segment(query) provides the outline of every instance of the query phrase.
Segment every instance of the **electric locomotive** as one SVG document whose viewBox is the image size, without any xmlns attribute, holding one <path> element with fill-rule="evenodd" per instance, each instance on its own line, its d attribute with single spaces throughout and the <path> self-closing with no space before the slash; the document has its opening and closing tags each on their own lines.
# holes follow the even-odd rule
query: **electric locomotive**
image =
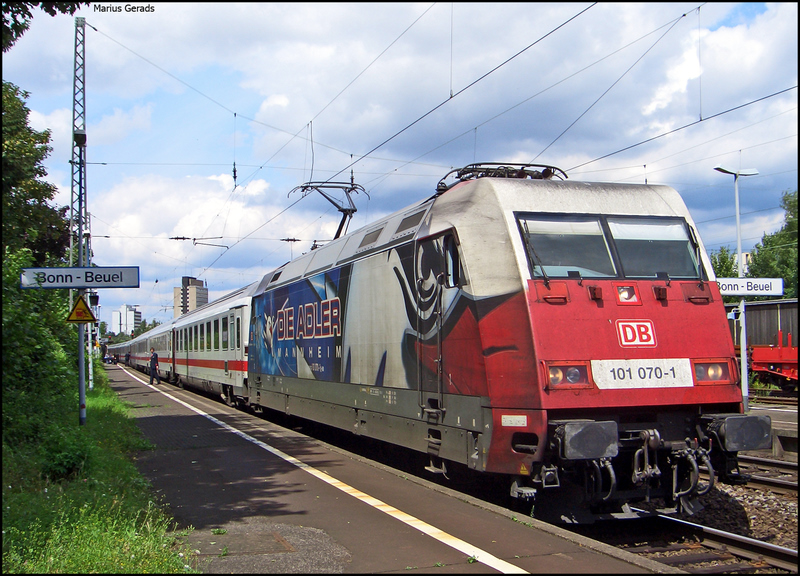
<svg viewBox="0 0 800 576">
<path fill-rule="evenodd" d="M 266 275 L 253 294 L 246 404 L 303 417 L 428 454 L 430 473 L 445 473 L 451 461 L 480 472 L 507 477 L 510 496 L 533 503 L 533 515 L 565 522 L 590 522 L 597 518 L 632 516 L 631 503 L 662 499 L 667 510 L 693 510 L 694 498 L 708 491 L 714 482 L 701 483 L 698 470 L 703 464 L 725 483 L 746 482 L 738 470 L 737 451 L 770 447 L 772 426 L 768 417 L 744 415 L 733 346 L 714 273 L 690 215 L 677 191 L 665 186 L 568 182 L 565 174 L 553 166 L 479 164 L 451 172 L 438 185 L 435 196 L 309 252 Z"/>
<path fill-rule="evenodd" d="M 509 496 L 532 508 L 532 515 L 551 521 L 578 522 L 637 515 L 631 504 L 658 500 L 667 511 L 694 511 L 696 498 L 711 489 L 715 478 L 731 484 L 748 481 L 738 470 L 737 453 L 771 446 L 770 418 L 743 414 L 739 375 L 725 311 L 710 263 L 687 208 L 676 191 L 667 186 L 574 182 L 555 166 L 476 163 L 446 175 L 430 198 L 330 242 L 266 274 L 261 281 L 171 322 L 163 331 L 171 378 L 221 395 L 227 402 L 259 412 L 269 408 L 427 454 L 429 473 L 444 474 L 454 465 L 505 480 Z M 215 319 L 236 327 L 235 346 L 221 349 Z M 149 348 L 148 335 L 121 346 Z M 700 482 L 700 465 L 712 472 L 710 482 Z"/>
</svg>

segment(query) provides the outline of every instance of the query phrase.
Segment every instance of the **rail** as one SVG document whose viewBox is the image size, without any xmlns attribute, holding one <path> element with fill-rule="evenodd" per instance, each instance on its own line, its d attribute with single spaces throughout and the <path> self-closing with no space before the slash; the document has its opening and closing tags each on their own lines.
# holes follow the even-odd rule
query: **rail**
<svg viewBox="0 0 800 576">
<path fill-rule="evenodd" d="M 687 540 L 685 533 L 678 542 L 665 545 L 662 537 L 667 538 L 668 528 L 663 528 L 653 539 L 653 543 L 640 544 L 633 546 L 621 546 L 627 551 L 673 567 L 679 568 L 685 572 L 707 574 L 718 573 L 752 572 L 756 570 L 774 568 L 792 573 L 797 573 L 798 560 L 797 551 L 732 533 L 704 526 L 658 513 L 653 513 L 653 518 L 668 525 L 676 525 L 682 530 L 687 530 L 693 537 Z M 631 508 L 636 511 L 646 512 L 636 508 Z"/>
</svg>

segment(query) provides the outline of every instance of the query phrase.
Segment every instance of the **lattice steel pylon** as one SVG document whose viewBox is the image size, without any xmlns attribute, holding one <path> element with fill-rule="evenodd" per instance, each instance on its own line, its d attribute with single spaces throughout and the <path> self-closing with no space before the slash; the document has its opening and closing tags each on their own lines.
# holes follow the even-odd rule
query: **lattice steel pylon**
<svg viewBox="0 0 800 576">
<path fill-rule="evenodd" d="M 85 17 L 75 17 L 75 26 L 74 79 L 73 86 L 73 137 L 72 158 L 70 162 L 72 170 L 70 216 L 70 266 L 74 265 L 77 258 L 79 265 L 84 265 L 82 254 L 76 254 L 75 245 L 76 241 L 80 252 L 82 245 L 83 224 L 86 220 L 87 206 L 85 199 L 86 177 L 85 160 L 83 153 L 86 144 L 85 121 Z M 70 291 L 70 300 L 72 300 L 72 291 Z"/>
<path fill-rule="evenodd" d="M 85 152 L 86 142 L 85 119 L 85 18 L 75 17 L 75 45 L 73 95 L 73 148 L 71 161 L 72 173 L 70 215 L 70 266 L 73 266 L 76 253 L 74 246 L 77 240 L 77 267 L 89 266 L 88 258 L 84 258 L 84 247 L 83 228 L 88 216 L 86 197 L 86 163 Z M 83 323 L 78 323 L 79 419 L 79 425 L 84 425 L 86 421 L 85 364 L 85 331 Z M 73 291 L 70 289 L 70 309 L 73 304 Z M 85 289 L 78 289 L 79 298 L 83 296 Z"/>
</svg>

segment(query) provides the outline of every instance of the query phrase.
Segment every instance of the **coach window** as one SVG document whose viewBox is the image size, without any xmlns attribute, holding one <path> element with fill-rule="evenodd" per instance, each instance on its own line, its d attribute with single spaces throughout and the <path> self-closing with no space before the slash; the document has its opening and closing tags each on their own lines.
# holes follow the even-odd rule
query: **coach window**
<svg viewBox="0 0 800 576">
<path fill-rule="evenodd" d="M 213 339 L 214 337 L 213 343 L 214 351 L 219 350 L 219 319 L 215 319 L 213 322 Z"/>
<path fill-rule="evenodd" d="M 226 316 L 221 319 L 222 325 L 221 324 L 222 339 L 222 350 L 228 350 L 228 320 Z"/>
</svg>

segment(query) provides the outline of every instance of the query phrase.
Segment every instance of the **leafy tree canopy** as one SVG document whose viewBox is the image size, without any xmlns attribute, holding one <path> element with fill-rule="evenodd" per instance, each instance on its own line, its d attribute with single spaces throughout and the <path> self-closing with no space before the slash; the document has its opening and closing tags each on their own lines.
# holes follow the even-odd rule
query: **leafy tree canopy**
<svg viewBox="0 0 800 576">
<path fill-rule="evenodd" d="M 736 256 L 736 252 L 729 250 L 727 246 L 722 246 L 719 251 L 715 252 L 712 251 L 709 255 L 713 269 L 717 278 L 733 278 L 738 277 L 738 265 Z M 738 302 L 740 297 L 723 296 L 724 303 Z"/>
<path fill-rule="evenodd" d="M 153 329 L 162 323 L 154 319 L 152 322 L 148 323 L 146 319 L 143 318 L 141 323 L 138 328 L 134 329 L 134 337 L 138 337 L 139 335 L 143 334 L 148 331 Z"/>
<path fill-rule="evenodd" d="M 779 231 L 764 235 L 760 243 L 756 244 L 750 254 L 751 258 L 745 276 L 752 278 L 784 278 L 784 298 L 797 298 L 798 275 L 797 190 L 793 191 L 784 191 L 780 205 L 785 210 L 785 223 Z M 730 251 L 727 247 L 723 247 L 717 252 L 711 252 L 710 258 L 716 277 L 731 278 L 739 276 L 735 252 Z M 770 300 L 776 297 L 747 297 L 746 300 Z M 738 301 L 739 297 L 723 297 L 726 302 Z"/>
<path fill-rule="evenodd" d="M 781 206 L 785 212 L 785 219 L 783 227 L 777 232 L 763 235 L 761 242 L 756 245 L 751 253 L 751 260 L 748 270 L 747 276 L 755 278 L 784 278 L 784 298 L 796 298 L 798 281 L 798 230 L 797 217 L 798 213 L 797 190 L 784 192 L 782 197 Z"/>
<path fill-rule="evenodd" d="M 738 276 L 738 265 L 736 259 L 736 253 L 723 246 L 719 251 L 710 253 L 710 260 L 716 276 L 722 278 L 733 278 Z"/>
<path fill-rule="evenodd" d="M 28 29 L 33 16 L 31 10 L 38 7 L 51 16 L 56 16 L 58 13 L 72 15 L 83 5 L 89 6 L 90 2 L 7 2 L 3 1 L 2 6 L 3 23 L 2 32 L 2 44 L 3 52 L 7 52 Z"/>
<path fill-rule="evenodd" d="M 25 247 L 31 249 L 35 266 L 42 266 L 50 261 L 63 258 L 69 243 L 69 226 L 66 217 L 67 208 L 56 209 L 49 204 L 57 190 L 55 186 L 41 179 L 47 174 L 43 162 L 52 149 L 49 144 L 51 131 L 36 132 L 28 124 L 29 110 L 24 102 L 30 94 L 3 80 L 2 91 L 2 239 L 3 253 Z"/>
</svg>

